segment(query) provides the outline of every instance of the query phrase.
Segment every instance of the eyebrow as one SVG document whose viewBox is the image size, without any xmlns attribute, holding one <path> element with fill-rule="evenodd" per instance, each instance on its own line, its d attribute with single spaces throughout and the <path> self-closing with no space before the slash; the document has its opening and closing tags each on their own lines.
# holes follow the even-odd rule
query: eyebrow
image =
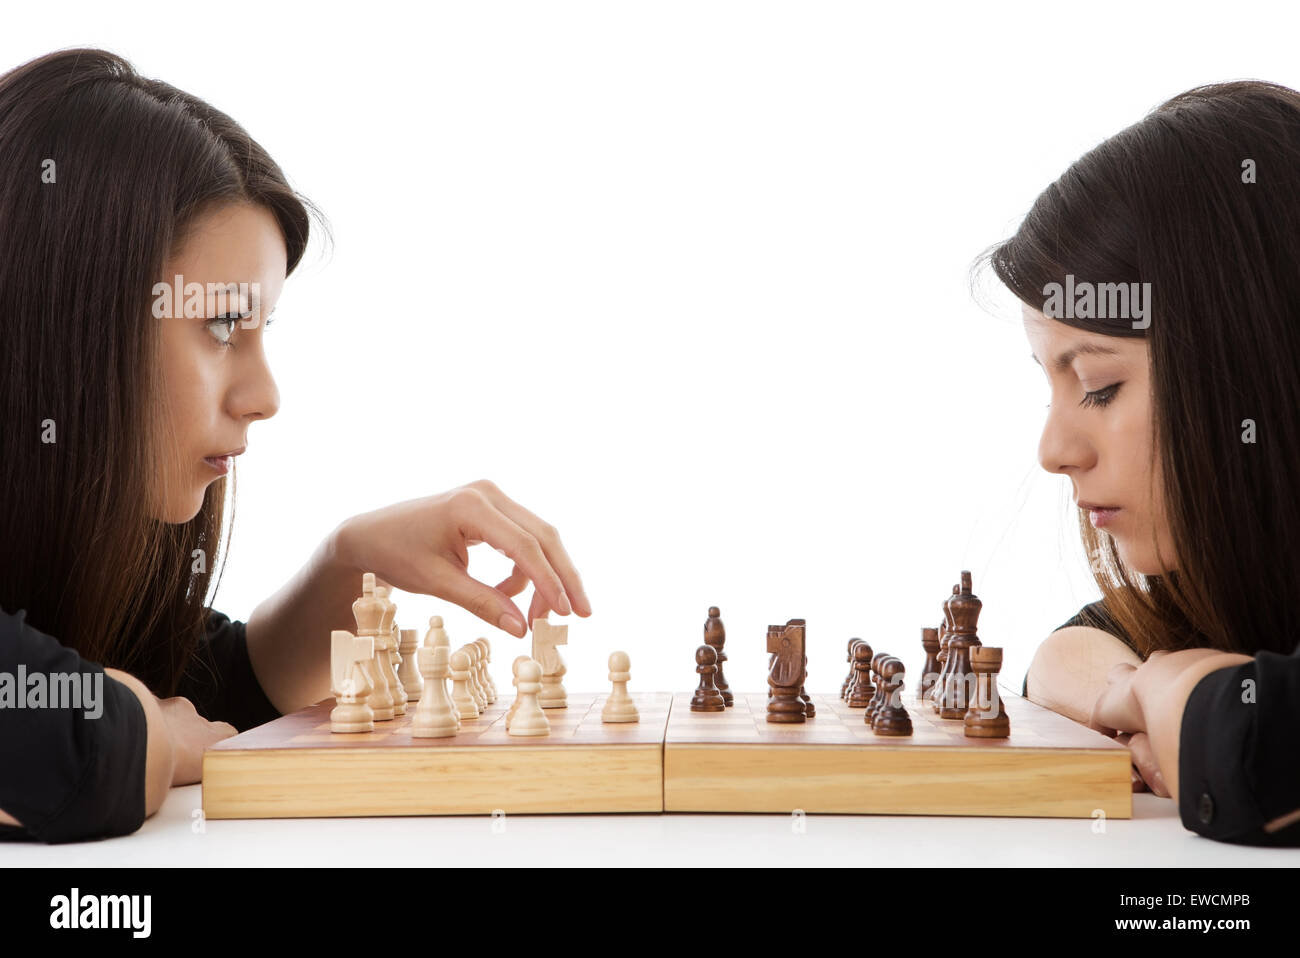
<svg viewBox="0 0 1300 958">
<path fill-rule="evenodd" d="M 256 310 L 260 311 L 260 303 L 252 303 L 245 310 L 242 303 L 234 304 L 239 307 L 239 314 L 241 315 L 254 312 Z M 265 314 L 269 318 L 278 308 L 278 304 Z M 229 315 L 227 314 L 218 314 L 218 316 L 223 315 Z"/>
<path fill-rule="evenodd" d="M 1096 354 L 1107 355 L 1118 355 L 1118 350 L 1112 347 L 1094 343 L 1079 343 L 1057 356 L 1052 365 L 1056 371 L 1063 371 L 1069 368 L 1075 358 L 1080 355 Z M 1040 362 L 1031 351 L 1031 357 L 1036 363 Z"/>
</svg>

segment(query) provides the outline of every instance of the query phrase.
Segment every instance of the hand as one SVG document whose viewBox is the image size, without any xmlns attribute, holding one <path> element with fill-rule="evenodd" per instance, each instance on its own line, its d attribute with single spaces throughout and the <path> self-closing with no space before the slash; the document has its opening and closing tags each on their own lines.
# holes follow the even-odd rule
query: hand
<svg viewBox="0 0 1300 958">
<path fill-rule="evenodd" d="M 591 615 L 591 607 L 578 573 L 555 528 L 509 498 L 490 481 L 481 480 L 439 495 L 403 502 L 348 519 L 336 531 L 336 549 L 341 559 L 404 591 L 432 595 L 453 602 L 492 625 L 522 639 L 528 632 L 528 623 L 549 613 Z M 493 588 L 471 577 L 468 572 L 468 548 L 484 541 L 515 561 L 511 575 Z M 512 600 L 531 581 L 536 586 L 526 620 Z"/>
<path fill-rule="evenodd" d="M 1133 684 L 1140 667 L 1120 662 L 1110 669 L 1107 676 L 1108 684 L 1098 696 L 1087 724 L 1129 747 L 1132 761 L 1132 791 L 1137 792 L 1149 790 L 1162 797 L 1168 797 L 1168 792 L 1145 731 L 1145 719 Z"/>
<path fill-rule="evenodd" d="M 1134 683 L 1140 668 L 1127 663 L 1118 663 L 1111 668 L 1107 676 L 1108 684 L 1097 697 L 1087 725 L 1113 737 L 1118 732 L 1144 732 L 1146 728 L 1141 706 L 1135 691 Z"/>
<path fill-rule="evenodd" d="M 202 752 L 209 746 L 221 740 L 236 735 L 237 731 L 232 725 L 222 722 L 211 722 L 199 716 L 191 701 L 183 696 L 157 700 L 172 744 L 173 764 L 172 786 L 188 785 L 202 781 Z"/>
<path fill-rule="evenodd" d="M 1129 746 L 1132 760 L 1132 792 L 1150 791 L 1160 797 L 1171 797 L 1167 785 L 1157 763 L 1147 733 L 1143 732 L 1121 733 L 1114 736 L 1117 742 Z"/>
<path fill-rule="evenodd" d="M 1108 684 L 1098 697 L 1088 725 L 1129 745 L 1135 771 L 1134 792 L 1148 786 L 1153 793 L 1162 797 L 1172 797 L 1176 786 L 1177 773 L 1175 753 L 1166 754 L 1167 769 L 1175 784 L 1172 789 L 1167 782 L 1148 734 L 1151 722 L 1164 722 L 1163 738 L 1170 738 L 1171 727 L 1175 741 L 1178 721 L 1169 721 L 1169 708 L 1162 698 L 1178 685 L 1180 677 L 1194 680 L 1209 669 L 1251 660 L 1249 656 L 1224 653 L 1212 649 L 1196 648 L 1173 652 L 1155 651 L 1139 666 L 1116 664 L 1108 674 Z M 1177 701 L 1179 720 L 1189 687 Z"/>
</svg>

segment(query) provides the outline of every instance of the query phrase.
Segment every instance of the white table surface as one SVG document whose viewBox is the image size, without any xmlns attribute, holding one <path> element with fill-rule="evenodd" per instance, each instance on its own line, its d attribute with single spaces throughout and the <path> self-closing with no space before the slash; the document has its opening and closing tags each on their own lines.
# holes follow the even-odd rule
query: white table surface
<svg viewBox="0 0 1300 958">
<path fill-rule="evenodd" d="M 1197 866 L 1294 867 L 1300 863 L 1300 850 L 1237 846 L 1207 840 L 1183 828 L 1172 801 L 1143 793 L 1135 795 L 1132 820 L 1109 820 L 1100 834 L 1091 820 L 884 816 L 808 815 L 800 832 L 789 815 L 599 815 L 511 816 L 494 823 L 489 817 L 421 817 L 203 821 L 194 814 L 201 808 L 201 789 L 197 785 L 173 789 L 160 811 L 131 836 L 103 841 L 53 846 L 28 843 L 0 843 L 0 866 L 337 866 L 342 863 L 376 859 L 436 865 L 521 866 L 684 866 L 701 861 L 701 854 L 716 851 L 732 866 L 844 865 L 863 860 L 854 849 L 900 866 L 925 863 L 941 850 L 948 866 Z"/>
</svg>

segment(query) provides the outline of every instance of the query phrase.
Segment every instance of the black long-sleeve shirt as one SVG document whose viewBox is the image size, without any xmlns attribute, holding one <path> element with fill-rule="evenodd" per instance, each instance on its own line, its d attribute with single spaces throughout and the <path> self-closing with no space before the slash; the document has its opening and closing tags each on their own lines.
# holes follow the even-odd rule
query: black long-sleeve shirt
<svg viewBox="0 0 1300 958">
<path fill-rule="evenodd" d="M 0 825 L 0 841 L 34 839 L 53 843 L 85 840 L 127 834 L 138 829 L 145 819 L 145 781 L 147 726 L 143 708 L 130 688 L 104 674 L 104 669 L 26 623 L 24 610 L 12 616 L 0 609 L 0 808 L 23 823 L 23 827 Z M 280 716 L 256 680 L 248 655 L 244 625 L 209 608 L 204 635 L 176 691 L 192 701 L 199 714 L 212 721 L 226 721 L 242 731 Z M 68 696 L 75 688 L 80 699 Z"/>
<path fill-rule="evenodd" d="M 1180 732 L 1179 765 L 1179 813 L 1185 828 L 1223 842 L 1257 845 L 1300 846 L 1300 652 L 1299 648 L 1289 656 L 1262 650 L 1253 661 L 1209 673 L 1198 682 L 1186 702 Z M 1086 625 L 1106 631 L 1136 650 L 1133 643 L 1098 600 L 1056 629 Z M 1292 818 L 1288 825 L 1265 831 L 1266 825 Z"/>
</svg>

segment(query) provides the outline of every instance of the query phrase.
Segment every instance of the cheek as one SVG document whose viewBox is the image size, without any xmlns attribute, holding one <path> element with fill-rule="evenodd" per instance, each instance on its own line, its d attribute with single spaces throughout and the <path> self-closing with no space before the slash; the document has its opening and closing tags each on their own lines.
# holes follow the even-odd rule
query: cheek
<svg viewBox="0 0 1300 958">
<path fill-rule="evenodd" d="M 1154 437 L 1147 402 L 1125 404 L 1115 410 L 1106 433 L 1107 450 L 1117 464 L 1123 478 L 1123 484 L 1130 493 L 1144 492 L 1151 487 L 1153 462 L 1152 457 Z"/>
<path fill-rule="evenodd" d="M 161 367 L 165 409 L 162 417 L 167 426 L 163 439 L 174 451 L 188 453 L 189 448 L 204 431 L 204 425 L 210 418 L 216 392 L 215 374 L 211 362 L 201 355 L 198 346 L 184 337 L 172 334 L 164 336 L 163 358 Z"/>
</svg>

